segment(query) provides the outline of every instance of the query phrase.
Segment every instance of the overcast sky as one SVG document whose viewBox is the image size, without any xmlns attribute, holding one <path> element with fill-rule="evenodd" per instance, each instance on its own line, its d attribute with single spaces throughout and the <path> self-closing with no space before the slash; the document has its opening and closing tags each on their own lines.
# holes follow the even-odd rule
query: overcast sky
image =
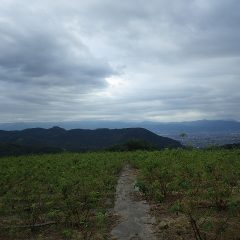
<svg viewBox="0 0 240 240">
<path fill-rule="evenodd" d="M 0 122 L 37 121 L 56 121 L 96 119 L 107 120 L 119 120 L 186 121 L 200 119 L 240 119 L 240 0 L 234 0 L 130 0 L 82 0 L 54 0 L 0 0 Z"/>
</svg>

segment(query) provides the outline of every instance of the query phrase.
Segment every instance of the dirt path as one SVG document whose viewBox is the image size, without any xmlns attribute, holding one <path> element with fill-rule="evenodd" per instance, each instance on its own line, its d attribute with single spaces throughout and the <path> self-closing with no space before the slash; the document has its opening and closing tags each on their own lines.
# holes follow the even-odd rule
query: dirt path
<svg viewBox="0 0 240 240">
<path fill-rule="evenodd" d="M 116 198 L 114 210 L 115 214 L 119 217 L 119 222 L 111 232 L 113 239 L 120 240 L 155 240 L 157 239 L 154 235 L 152 228 L 155 223 L 155 218 L 151 217 L 149 213 L 150 207 L 146 201 L 142 201 L 135 197 L 138 193 L 134 186 L 136 179 L 136 171 L 129 166 L 126 166 L 122 172 L 120 177 L 118 181 L 116 192 Z"/>
</svg>

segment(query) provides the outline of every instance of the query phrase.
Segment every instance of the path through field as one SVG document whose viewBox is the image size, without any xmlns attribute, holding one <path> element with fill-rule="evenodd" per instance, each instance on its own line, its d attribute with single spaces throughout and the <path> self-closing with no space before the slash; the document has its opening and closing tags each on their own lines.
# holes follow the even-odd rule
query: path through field
<svg viewBox="0 0 240 240">
<path fill-rule="evenodd" d="M 119 222 L 111 232 L 113 239 L 118 240 L 155 240 L 156 238 L 153 231 L 153 226 L 155 223 L 155 218 L 150 215 L 150 207 L 146 201 L 139 200 L 139 198 L 137 198 L 138 192 L 134 187 L 136 179 L 136 171 L 129 166 L 126 166 L 122 172 L 118 181 L 116 192 L 116 198 L 114 210 L 115 214 L 119 217 Z"/>
</svg>

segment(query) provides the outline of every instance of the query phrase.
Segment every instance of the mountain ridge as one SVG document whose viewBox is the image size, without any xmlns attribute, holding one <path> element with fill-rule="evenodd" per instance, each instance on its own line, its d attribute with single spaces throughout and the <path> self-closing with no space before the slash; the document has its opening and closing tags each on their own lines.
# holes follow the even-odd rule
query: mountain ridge
<svg viewBox="0 0 240 240">
<path fill-rule="evenodd" d="M 95 130 L 77 129 L 66 130 L 62 128 L 58 127 L 48 128 L 50 129 L 38 128 L 34 128 L 22 130 L 12 131 L 8 131 L 0 130 L 0 144 L 14 144 L 22 146 L 38 146 L 45 147 L 58 148 L 63 149 L 69 151 L 81 151 L 106 149 L 114 145 L 123 144 L 130 140 L 141 140 L 149 143 L 153 145 L 158 149 L 177 147 L 183 147 L 178 141 L 171 139 L 167 137 L 162 137 L 157 135 L 146 129 L 142 128 L 109 129 L 104 128 Z"/>
</svg>

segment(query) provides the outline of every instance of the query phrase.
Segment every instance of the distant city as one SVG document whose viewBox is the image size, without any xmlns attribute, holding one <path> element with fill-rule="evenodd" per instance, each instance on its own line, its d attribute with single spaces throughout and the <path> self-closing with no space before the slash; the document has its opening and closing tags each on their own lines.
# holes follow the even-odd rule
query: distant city
<svg viewBox="0 0 240 240">
<path fill-rule="evenodd" d="M 226 144 L 240 143 L 240 132 L 236 133 L 218 133 L 220 134 L 214 133 L 209 133 L 211 134 L 204 133 L 188 134 L 184 137 L 179 136 L 181 135 L 173 134 L 164 134 L 158 133 L 159 135 L 168 137 L 181 142 L 183 145 L 187 146 L 191 146 L 199 148 L 203 148 L 211 146 L 220 146 Z"/>
</svg>

